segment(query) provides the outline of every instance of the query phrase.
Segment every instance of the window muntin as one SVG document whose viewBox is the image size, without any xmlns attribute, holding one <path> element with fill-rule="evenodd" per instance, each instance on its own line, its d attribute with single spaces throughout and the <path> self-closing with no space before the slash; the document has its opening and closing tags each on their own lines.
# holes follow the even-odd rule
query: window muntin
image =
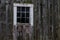
<svg viewBox="0 0 60 40">
<path fill-rule="evenodd" d="M 17 22 L 22 23 L 29 23 L 29 19 L 30 9 L 29 7 L 17 7 Z"/>
</svg>

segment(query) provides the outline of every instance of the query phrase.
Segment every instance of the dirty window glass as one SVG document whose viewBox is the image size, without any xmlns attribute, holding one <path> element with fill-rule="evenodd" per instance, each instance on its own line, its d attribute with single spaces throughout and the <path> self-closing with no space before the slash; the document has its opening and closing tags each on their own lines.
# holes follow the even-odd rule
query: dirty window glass
<svg viewBox="0 0 60 40">
<path fill-rule="evenodd" d="M 17 7 L 17 22 L 24 23 L 29 23 L 29 19 L 30 9 L 29 7 Z"/>
</svg>

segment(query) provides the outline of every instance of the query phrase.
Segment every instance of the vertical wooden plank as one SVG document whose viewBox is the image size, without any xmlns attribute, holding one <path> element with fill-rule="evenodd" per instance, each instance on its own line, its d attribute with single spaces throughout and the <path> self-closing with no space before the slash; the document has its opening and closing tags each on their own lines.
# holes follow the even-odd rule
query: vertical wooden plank
<svg viewBox="0 0 60 40">
<path fill-rule="evenodd" d="M 58 23 L 59 27 L 58 25 L 58 40 L 60 40 L 60 0 L 58 0 L 58 21 L 59 19 Z"/>
</svg>

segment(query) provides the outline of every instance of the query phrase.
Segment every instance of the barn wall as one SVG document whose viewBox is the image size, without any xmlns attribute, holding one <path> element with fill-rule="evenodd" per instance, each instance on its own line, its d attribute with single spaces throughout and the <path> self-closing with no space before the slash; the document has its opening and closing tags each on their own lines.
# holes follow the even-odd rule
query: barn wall
<svg viewBox="0 0 60 40">
<path fill-rule="evenodd" d="M 58 28 L 57 28 L 58 40 L 60 40 L 60 0 L 58 0 Z"/>
<path fill-rule="evenodd" d="M 24 1 L 20 1 L 20 0 L 8 0 L 9 1 L 9 4 L 6 4 L 4 0 L 2 0 L 2 3 L 0 4 L 1 6 L 0 6 L 0 15 L 1 17 L 0 17 L 0 34 L 1 35 L 0 38 L 1 40 L 13 40 L 13 35 L 12 35 L 12 32 L 13 32 L 13 3 L 33 3 L 34 4 L 34 26 L 33 29 L 34 29 L 33 36 L 32 36 L 34 40 L 51 40 L 52 39 L 52 40 L 60 40 L 60 6 L 59 5 L 60 5 L 60 0 L 59 1 L 58 0 L 24 0 Z M 8 5 L 9 8 L 8 8 L 8 10 L 6 11 L 6 5 Z M 55 30 L 51 33 L 50 27 L 53 28 L 52 30 Z M 6 19 L 6 13 L 8 13 L 8 15 Z M 56 38 L 56 33 L 58 34 Z M 55 29 L 58 28 L 58 30 Z M 5 20 L 7 19 L 8 21 Z M 51 19 L 52 21 L 49 20 Z M 50 34 L 52 34 L 52 35 L 50 35 Z M 51 18 L 52 17 L 52 19 Z M 39 19 L 37 20 L 37 19 Z M 59 31 L 57 32 L 57 31 Z M 58 20 L 57 20 L 58 19 Z M 53 22 L 52 21 L 53 21 Z M 52 22 L 52 23 L 51 22 Z M 54 28 L 53 28 L 54 27 Z M 48 35 L 49 34 L 49 35 Z M 51 36 L 51 37 L 50 37 Z"/>
</svg>

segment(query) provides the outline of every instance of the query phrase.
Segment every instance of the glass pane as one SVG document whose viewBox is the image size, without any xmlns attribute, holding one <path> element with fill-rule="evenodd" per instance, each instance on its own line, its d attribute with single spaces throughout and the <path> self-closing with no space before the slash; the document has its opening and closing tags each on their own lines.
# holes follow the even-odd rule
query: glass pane
<svg viewBox="0 0 60 40">
<path fill-rule="evenodd" d="M 17 13 L 21 13 L 22 9 L 21 11 L 21 7 L 17 7 Z"/>
<path fill-rule="evenodd" d="M 17 22 L 20 22 L 20 18 L 17 18 Z"/>
<path fill-rule="evenodd" d="M 26 13 L 26 17 L 29 17 L 29 13 Z"/>
<path fill-rule="evenodd" d="M 25 12 L 25 7 L 20 7 L 22 8 L 22 12 Z"/>
<path fill-rule="evenodd" d="M 17 11 L 20 11 L 21 9 L 21 7 L 17 7 Z"/>
<path fill-rule="evenodd" d="M 17 17 L 20 17 L 20 13 L 17 13 Z"/>
<path fill-rule="evenodd" d="M 21 18 L 21 23 L 25 23 L 25 18 Z"/>
<path fill-rule="evenodd" d="M 26 23 L 29 23 L 29 18 L 26 18 L 25 22 L 26 20 Z"/>
<path fill-rule="evenodd" d="M 25 17 L 25 13 L 22 13 L 22 17 Z"/>
<path fill-rule="evenodd" d="M 29 12 L 29 7 L 26 7 L 26 12 Z"/>
</svg>

